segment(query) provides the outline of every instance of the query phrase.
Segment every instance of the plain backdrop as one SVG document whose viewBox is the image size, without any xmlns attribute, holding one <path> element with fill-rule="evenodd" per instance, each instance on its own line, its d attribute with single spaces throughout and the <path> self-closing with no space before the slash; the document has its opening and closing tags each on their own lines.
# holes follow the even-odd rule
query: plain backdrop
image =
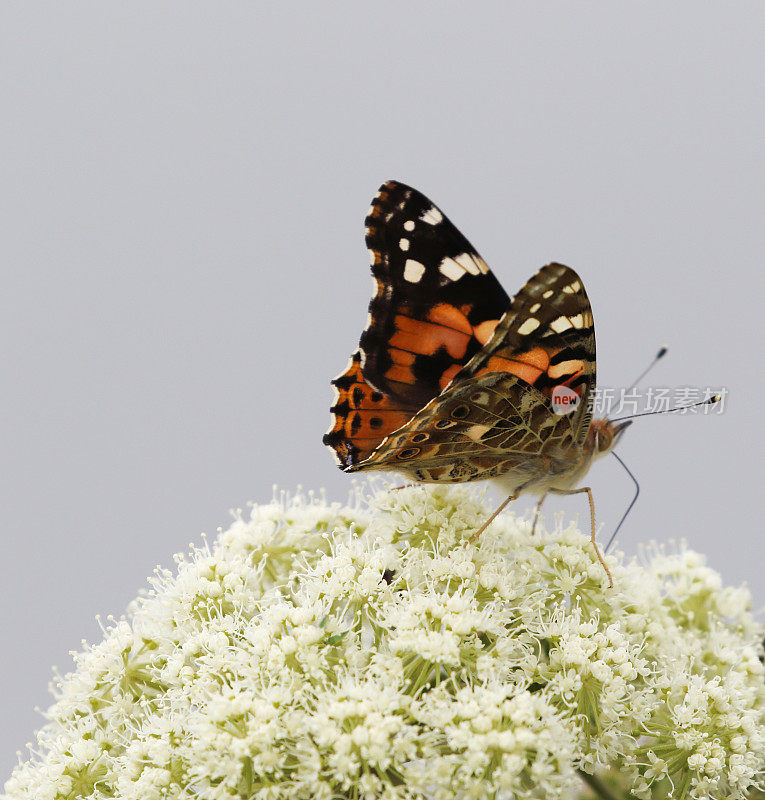
<svg viewBox="0 0 765 800">
<path fill-rule="evenodd" d="M 381 181 L 395 177 L 429 194 L 474 243 L 511 295 L 540 265 L 555 259 L 577 268 L 586 284 L 596 318 L 599 380 L 608 387 L 629 384 L 662 343 L 671 351 L 649 379 L 655 386 L 726 386 L 728 401 L 724 415 L 671 415 L 640 421 L 627 432 L 619 451 L 641 481 L 642 494 L 619 543 L 630 554 L 649 541 L 684 538 L 733 584 L 748 582 L 757 604 L 763 603 L 763 271 L 765 207 L 765 6 L 761 3 L 444 3 L 426 2 L 267 4 L 263 2 L 19 2 L 0 8 L 0 159 L 2 507 L 3 538 L 0 781 L 42 720 L 33 708 L 48 705 L 51 667 L 71 668 L 70 650 L 101 636 L 94 615 L 121 614 L 157 564 L 172 565 L 172 554 L 229 522 L 228 508 L 270 499 L 273 486 L 326 488 L 331 499 L 345 499 L 350 485 L 321 443 L 332 395 L 329 384 L 358 342 L 371 289 L 362 219 Z M 630 500 L 632 486 L 613 458 L 591 472 L 605 536 Z M 552 499 L 546 511 L 588 518 L 582 497 Z"/>
</svg>

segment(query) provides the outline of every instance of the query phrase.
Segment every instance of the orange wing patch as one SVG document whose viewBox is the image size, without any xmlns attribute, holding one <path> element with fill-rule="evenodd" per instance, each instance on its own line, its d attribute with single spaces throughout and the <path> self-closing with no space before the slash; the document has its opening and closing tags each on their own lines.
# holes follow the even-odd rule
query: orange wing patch
<svg viewBox="0 0 765 800">
<path fill-rule="evenodd" d="M 333 415 L 332 425 L 324 437 L 324 443 L 333 449 L 339 464 L 345 468 L 353 466 L 368 457 L 386 436 L 409 421 L 417 410 L 402 407 L 368 384 L 362 375 L 360 351 L 353 353 L 347 370 L 332 381 L 337 394 L 334 405 L 329 409 Z"/>
<path fill-rule="evenodd" d="M 413 368 L 417 356 L 432 356 L 442 349 L 456 362 L 445 370 L 439 381 L 440 388 L 444 389 L 468 359 L 468 348 L 472 339 L 476 339 L 483 345 L 491 336 L 500 320 L 487 320 L 474 327 L 468 320 L 469 304 L 459 308 L 447 303 L 437 303 L 428 313 L 425 319 L 417 319 L 402 313 L 397 314 L 393 320 L 395 330 L 389 341 L 388 351 L 392 364 L 385 373 L 385 378 L 393 382 L 413 385 L 417 381 Z"/>
<path fill-rule="evenodd" d="M 534 385 L 540 376 L 548 370 L 551 356 L 543 347 L 537 347 L 527 352 L 514 354 L 512 357 L 495 355 L 490 357 L 485 364 L 476 374 L 480 375 L 493 372 L 505 372 L 516 376 L 530 385 Z"/>
<path fill-rule="evenodd" d="M 585 364 L 581 359 L 571 359 L 551 364 L 551 359 L 561 351 L 540 347 L 536 347 L 526 352 L 516 353 L 511 355 L 506 352 L 502 355 L 492 355 L 475 374 L 480 375 L 493 372 L 505 372 L 514 375 L 530 385 L 534 386 L 545 392 L 545 386 L 560 385 L 569 385 L 584 374 Z"/>
<path fill-rule="evenodd" d="M 482 345 L 486 344 L 492 336 L 500 320 L 488 320 L 477 325 L 474 330 L 474 335 Z"/>
<path fill-rule="evenodd" d="M 432 308 L 428 314 L 428 318 L 433 322 L 441 326 L 463 333 L 468 339 L 473 333 L 473 327 L 468 320 L 467 315 L 470 310 L 470 306 L 463 306 L 461 310 L 447 303 L 438 303 Z"/>
<path fill-rule="evenodd" d="M 439 381 L 439 384 L 442 391 L 453 379 L 460 371 L 462 368 L 460 364 L 455 364 L 444 371 Z"/>
<path fill-rule="evenodd" d="M 430 321 L 421 321 L 405 315 L 399 314 L 394 317 L 395 332 L 390 340 L 390 345 L 394 348 L 400 348 L 416 354 L 432 354 L 443 346 L 453 358 L 460 359 L 465 355 L 468 343 L 472 335 L 472 331 L 466 318 L 462 317 L 468 325 L 468 330 L 464 331 L 446 325 L 438 318 L 445 315 L 435 314 L 437 307 L 427 316 Z"/>
</svg>

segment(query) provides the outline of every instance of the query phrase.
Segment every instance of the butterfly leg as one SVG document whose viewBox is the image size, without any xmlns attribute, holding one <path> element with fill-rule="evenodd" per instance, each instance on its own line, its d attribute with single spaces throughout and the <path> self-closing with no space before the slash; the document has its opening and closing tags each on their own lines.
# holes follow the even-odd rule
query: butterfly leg
<svg viewBox="0 0 765 800">
<path fill-rule="evenodd" d="M 606 573 L 609 580 L 609 588 L 613 588 L 614 584 L 612 575 L 600 551 L 596 542 L 595 515 L 594 498 L 590 487 L 581 487 L 583 488 L 569 490 L 551 489 L 549 492 L 560 495 L 571 495 L 586 492 L 588 497 L 591 515 L 591 541 L 596 553 L 597 557 Z"/>
<path fill-rule="evenodd" d="M 531 534 L 533 535 L 535 531 L 539 516 L 542 505 L 548 493 L 544 493 L 537 502 L 536 506 L 531 530 Z"/>
<path fill-rule="evenodd" d="M 485 530 L 488 526 L 504 509 L 509 503 L 518 498 L 520 491 L 507 497 L 496 510 L 476 532 L 469 540 L 471 542 L 475 541 Z"/>
</svg>

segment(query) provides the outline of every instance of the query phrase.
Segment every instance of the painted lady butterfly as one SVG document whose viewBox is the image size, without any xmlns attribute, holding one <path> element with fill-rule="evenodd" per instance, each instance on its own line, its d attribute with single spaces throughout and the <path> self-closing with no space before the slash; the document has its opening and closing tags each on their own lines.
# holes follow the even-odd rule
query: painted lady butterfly
<svg viewBox="0 0 765 800">
<path fill-rule="evenodd" d="M 552 262 L 538 271 L 511 301 L 480 255 L 446 216 L 420 192 L 391 180 L 381 187 L 366 218 L 366 239 L 377 287 L 369 308 L 368 324 L 346 370 L 331 382 L 336 390 L 332 426 L 322 441 L 333 450 L 343 471 L 393 470 L 417 482 L 446 483 L 494 479 L 511 495 L 475 535 L 479 535 L 509 501 L 524 493 L 540 495 L 537 512 L 546 495 L 586 492 L 590 503 L 593 546 L 610 579 L 610 574 L 595 543 L 594 503 L 590 487 L 576 488 L 595 458 L 609 452 L 627 425 L 592 419 L 591 401 L 596 379 L 594 322 L 591 308 L 580 277 L 568 267 Z"/>
</svg>

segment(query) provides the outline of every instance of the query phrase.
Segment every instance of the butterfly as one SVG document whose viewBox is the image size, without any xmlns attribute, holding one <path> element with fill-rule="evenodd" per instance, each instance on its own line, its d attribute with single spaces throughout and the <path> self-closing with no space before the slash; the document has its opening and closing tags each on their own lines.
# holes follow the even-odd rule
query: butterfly
<svg viewBox="0 0 765 800">
<path fill-rule="evenodd" d="M 335 391 L 332 425 L 323 440 L 344 472 L 387 470 L 399 472 L 416 482 L 449 483 L 492 479 L 505 489 L 509 497 L 474 535 L 478 536 L 511 500 L 526 492 L 540 497 L 533 523 L 547 494 L 587 493 L 591 510 L 592 543 L 612 585 L 611 575 L 595 542 L 594 500 L 590 487 L 576 488 L 595 458 L 610 452 L 629 422 L 616 423 L 591 417 L 597 369 L 593 313 L 581 279 L 572 268 L 553 262 L 543 267 L 510 299 L 481 256 L 439 208 L 417 190 L 392 180 L 382 185 L 366 217 L 366 240 L 377 290 L 370 303 L 367 325 L 345 371 L 332 381 Z"/>
</svg>

